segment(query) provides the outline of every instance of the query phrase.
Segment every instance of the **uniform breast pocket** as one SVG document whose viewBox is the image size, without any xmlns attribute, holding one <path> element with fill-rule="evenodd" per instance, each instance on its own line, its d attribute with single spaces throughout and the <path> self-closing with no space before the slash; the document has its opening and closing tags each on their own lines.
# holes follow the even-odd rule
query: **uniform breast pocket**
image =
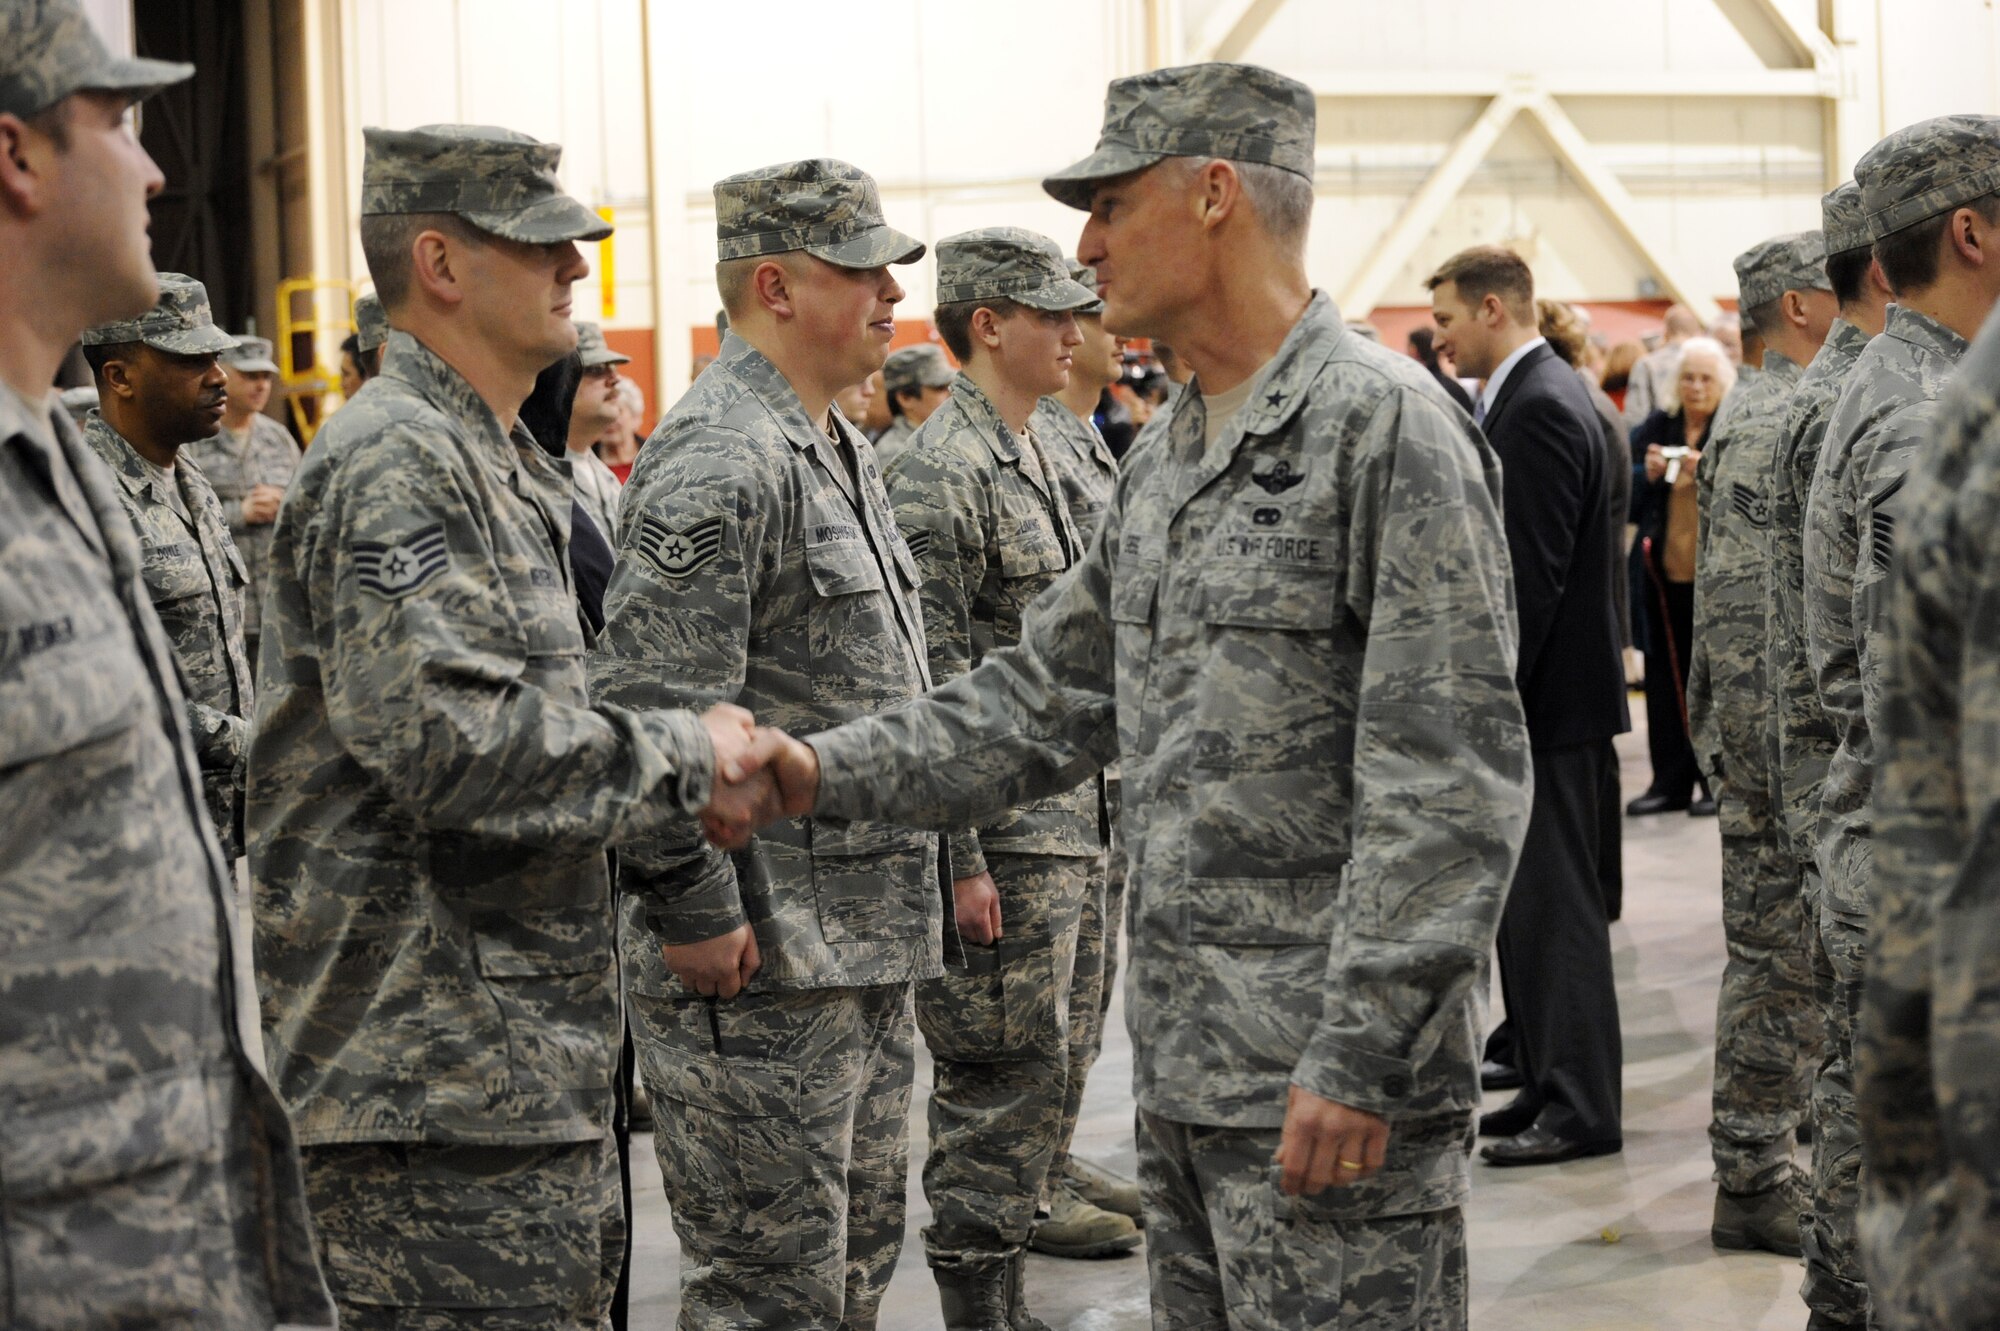
<svg viewBox="0 0 2000 1331">
<path fill-rule="evenodd" d="M 149 598 L 166 620 L 168 607 L 210 594 L 210 580 L 200 549 L 191 542 L 181 541 L 169 545 L 148 547 L 144 555 L 142 574 Z"/>
<path fill-rule="evenodd" d="M 1199 729 L 1195 758 L 1201 765 L 1227 769 L 1287 770 L 1315 764 L 1314 745 L 1330 709 L 1334 664 L 1330 636 L 1338 619 L 1336 583 L 1332 570 L 1220 561 L 1198 571 L 1190 606 L 1205 639 L 1204 675 L 1209 685 L 1198 694 Z"/>
<path fill-rule="evenodd" d="M 843 541 L 808 545 L 805 560 L 816 596 L 809 610 L 808 641 L 813 700 L 833 704 L 903 700 L 918 691 L 911 657 L 901 636 L 882 566 L 865 542 Z"/>
<path fill-rule="evenodd" d="M 128 639 L 97 618 L 97 607 L 87 601 L 58 609 L 9 604 L 5 588 L 0 588 L 0 636 L 14 659 L 0 661 L 0 772 L 70 751 L 129 730 L 146 712 L 149 699 L 144 671 Z"/>
<path fill-rule="evenodd" d="M 1011 580 L 1058 573 L 1067 566 L 1060 541 L 1053 529 L 1044 519 L 1003 519 L 998 530 L 1000 572 L 1003 579 Z"/>
<path fill-rule="evenodd" d="M 926 874 L 935 857 L 935 840 L 929 834 L 881 823 L 831 823 L 813 819 L 809 824 L 812 872 L 819 924 L 828 944 L 878 941 L 915 936 L 930 931 L 928 907 L 935 881 Z"/>
</svg>

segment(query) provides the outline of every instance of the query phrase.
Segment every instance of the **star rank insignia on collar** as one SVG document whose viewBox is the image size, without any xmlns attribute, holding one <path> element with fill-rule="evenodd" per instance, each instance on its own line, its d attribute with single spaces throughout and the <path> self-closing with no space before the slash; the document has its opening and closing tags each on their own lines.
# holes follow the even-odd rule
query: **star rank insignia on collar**
<svg viewBox="0 0 2000 1331">
<path fill-rule="evenodd" d="M 686 578 L 721 552 L 724 522 L 720 515 L 704 519 L 684 529 L 674 529 L 656 516 L 647 516 L 642 520 L 635 544 L 642 558 L 664 576 L 676 579 Z"/>
<path fill-rule="evenodd" d="M 430 582 L 448 566 L 443 523 L 425 527 L 395 543 L 355 540 L 350 547 L 359 588 L 387 600 L 402 599 Z"/>
<path fill-rule="evenodd" d="M 1268 407 L 1274 409 L 1279 408 L 1285 399 L 1285 393 L 1274 391 L 1266 395 L 1266 402 Z"/>
</svg>

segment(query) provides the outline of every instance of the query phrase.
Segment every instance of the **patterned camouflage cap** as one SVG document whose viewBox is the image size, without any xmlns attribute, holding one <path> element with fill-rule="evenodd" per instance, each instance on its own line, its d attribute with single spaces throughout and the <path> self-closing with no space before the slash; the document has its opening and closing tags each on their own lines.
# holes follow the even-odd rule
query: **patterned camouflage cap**
<svg viewBox="0 0 2000 1331">
<path fill-rule="evenodd" d="M 590 369 L 630 363 L 630 358 L 609 348 L 600 325 L 593 322 L 577 321 L 576 326 L 579 335 L 577 349 L 583 368 Z"/>
<path fill-rule="evenodd" d="M 727 177 L 713 186 L 717 215 L 719 260 L 728 260 L 802 250 L 836 266 L 858 269 L 914 262 L 926 253 L 926 245 L 886 225 L 876 183 L 868 174 L 845 162 L 822 158 L 790 162 Z"/>
<path fill-rule="evenodd" d="M 1136 172 L 1171 156 L 1222 158 L 1277 166 L 1311 179 L 1315 173 L 1316 101 L 1308 85 L 1259 66 L 1228 63 L 1209 63 L 1157 70 L 1113 81 L 1108 88 L 1104 122 L 1097 148 L 1088 158 L 1044 180 L 1044 189 L 1061 203 L 1087 211 L 1095 185 L 1103 180 Z"/>
<path fill-rule="evenodd" d="M 926 343 L 897 349 L 889 355 L 883 368 L 883 388 L 886 393 L 929 387 L 948 387 L 956 376 L 942 349 L 933 344 Z"/>
<path fill-rule="evenodd" d="M 1071 278 L 1094 293 L 1097 291 L 1097 279 L 1094 267 L 1084 264 L 1073 258 L 1069 258 L 1067 262 Z M 1081 308 L 1076 313 L 1088 315 L 1102 314 L 1103 304 L 1101 298 L 1094 305 Z"/>
<path fill-rule="evenodd" d="M 1880 141 L 1862 157 L 1855 170 L 1872 239 L 1878 240 L 1938 215 L 2000 191 L 2000 116 L 1962 114 L 1934 118 L 1900 129 Z"/>
<path fill-rule="evenodd" d="M 357 347 L 364 353 L 380 347 L 386 342 L 391 331 L 385 309 L 378 295 L 372 290 L 355 300 L 353 313 L 357 331 Z"/>
<path fill-rule="evenodd" d="M 219 355 L 234 349 L 238 340 L 214 325 L 207 292 L 201 282 L 179 273 L 159 273 L 160 296 L 154 307 L 136 318 L 100 325 L 86 331 L 80 339 L 85 346 L 142 343 L 157 350 L 180 355 Z"/>
<path fill-rule="evenodd" d="M 273 343 L 265 338 L 247 335 L 237 339 L 234 348 L 221 354 L 220 358 L 223 364 L 244 373 L 281 373 L 275 360 Z"/>
<path fill-rule="evenodd" d="M 365 149 L 360 211 L 363 216 L 447 212 L 494 236 L 527 244 L 604 239 L 614 228 L 564 191 L 556 174 L 562 152 L 560 145 L 543 143 L 514 131 L 490 126 L 438 124 L 405 131 L 364 128 Z"/>
<path fill-rule="evenodd" d="M 193 76 L 192 64 L 114 57 L 76 0 L 8 0 L 0 6 L 0 111 L 27 119 L 79 91 L 124 92 L 140 98 Z"/>
<path fill-rule="evenodd" d="M 1863 205 L 1860 187 L 1855 181 L 1848 181 L 1825 195 L 1822 201 L 1823 233 L 1828 254 L 1837 255 L 1869 247 L 1872 242 Z"/>
<path fill-rule="evenodd" d="M 1739 286 L 1739 306 L 1744 311 L 1750 311 L 1779 298 L 1789 290 L 1831 290 L 1831 285 L 1825 270 L 1826 249 L 1823 234 L 1816 230 L 1779 236 L 1761 242 L 1742 253 L 1733 262 Z"/>
<path fill-rule="evenodd" d="M 1018 227 L 991 227 L 962 233 L 940 240 L 937 247 L 938 274 L 936 298 L 940 306 L 987 299 L 1005 299 L 1035 309 L 1047 311 L 1075 311 L 1098 303 L 1095 292 L 1072 279 L 1060 247 L 1046 236 Z"/>
</svg>

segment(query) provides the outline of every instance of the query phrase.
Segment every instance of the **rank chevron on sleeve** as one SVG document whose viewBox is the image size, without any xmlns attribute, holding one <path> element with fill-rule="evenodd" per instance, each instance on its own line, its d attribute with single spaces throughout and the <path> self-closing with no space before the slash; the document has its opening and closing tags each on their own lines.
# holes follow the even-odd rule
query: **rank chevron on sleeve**
<svg viewBox="0 0 2000 1331">
<path fill-rule="evenodd" d="M 385 599 L 399 599 L 421 588 L 445 569 L 448 562 L 443 524 L 439 523 L 425 527 L 395 543 L 355 540 L 350 544 L 360 588 Z"/>
<path fill-rule="evenodd" d="M 707 518 L 684 529 L 674 529 L 656 516 L 647 516 L 642 520 L 636 542 L 640 555 L 664 576 L 677 579 L 686 577 L 718 555 L 722 546 L 724 519 L 719 516 Z"/>
</svg>

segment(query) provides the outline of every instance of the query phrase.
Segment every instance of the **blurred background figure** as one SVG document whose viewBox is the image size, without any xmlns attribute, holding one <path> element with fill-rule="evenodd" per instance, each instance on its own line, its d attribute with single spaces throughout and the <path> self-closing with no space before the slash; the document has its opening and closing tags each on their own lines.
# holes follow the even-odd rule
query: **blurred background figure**
<svg viewBox="0 0 2000 1331">
<path fill-rule="evenodd" d="M 1696 763 L 1689 733 L 1685 692 L 1691 657 L 1695 554 L 1699 523 L 1695 475 L 1718 408 L 1736 381 L 1736 369 L 1721 344 L 1705 337 L 1689 339 L 1677 349 L 1680 365 L 1671 396 L 1632 433 L 1635 478 L 1632 516 L 1639 529 L 1632 585 L 1641 588 L 1647 626 L 1645 683 L 1652 784 L 1625 809 L 1632 817 L 1681 810 L 1698 816 L 1714 814 L 1715 804 Z"/>
<path fill-rule="evenodd" d="M 254 671 L 261 628 L 261 591 L 268 570 L 273 523 L 303 454 L 287 429 L 264 413 L 272 397 L 278 373 L 270 341 L 249 335 L 220 357 L 227 393 L 221 430 L 214 436 L 188 444 L 184 455 L 202 470 L 222 505 L 227 526 L 247 569 L 250 581 L 244 597 L 242 623 L 248 657 Z"/>
<path fill-rule="evenodd" d="M 578 378 L 567 419 L 566 450 L 576 499 L 605 540 L 615 548 L 619 534 L 619 504 L 622 482 L 596 454 L 593 446 L 609 432 L 620 430 L 623 412 L 619 390 L 624 382 L 617 367 L 630 363 L 630 358 L 608 347 L 599 324 L 578 321 Z"/>
<path fill-rule="evenodd" d="M 639 450 L 645 439 L 644 398 L 637 384 L 630 380 L 621 378 L 615 391 L 619 410 L 617 419 L 596 444 L 596 452 L 616 479 L 622 484 L 628 480 Z"/>
<path fill-rule="evenodd" d="M 1635 428 L 1646 420 L 1661 401 L 1672 397 L 1681 345 L 1702 332 L 1700 319 L 1687 307 L 1676 304 L 1666 311 L 1658 347 L 1641 357 L 1629 372 L 1623 414 L 1628 429 Z"/>
<path fill-rule="evenodd" d="M 898 349 L 890 354 L 881 373 L 883 406 L 892 418 L 886 428 L 872 436 L 879 467 L 886 470 L 908 445 L 917 430 L 947 401 L 956 373 L 940 346 L 928 343 Z"/>
</svg>

